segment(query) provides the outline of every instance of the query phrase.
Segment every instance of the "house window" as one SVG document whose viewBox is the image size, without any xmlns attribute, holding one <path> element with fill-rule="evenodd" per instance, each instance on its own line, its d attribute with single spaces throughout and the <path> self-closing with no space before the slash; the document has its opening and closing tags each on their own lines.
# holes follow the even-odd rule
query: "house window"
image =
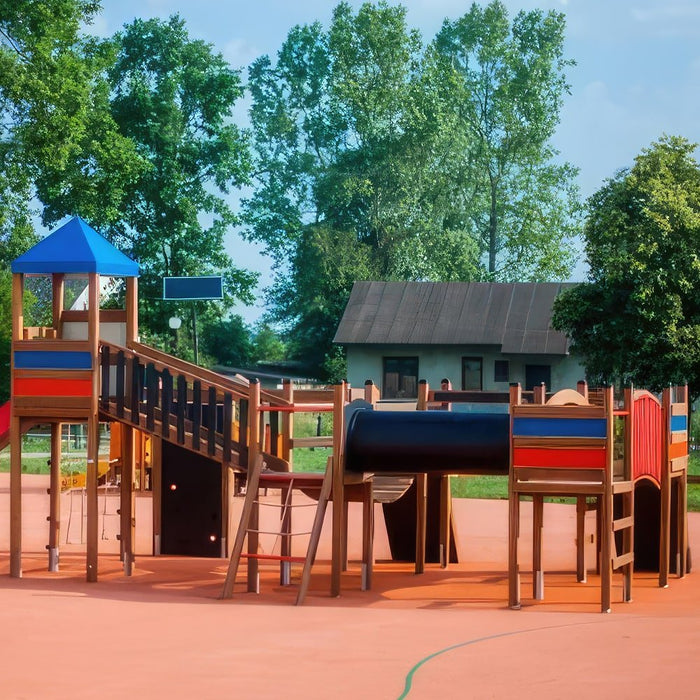
<svg viewBox="0 0 700 700">
<path fill-rule="evenodd" d="M 509 382 L 509 360 L 495 360 L 494 365 L 494 382 Z"/>
<path fill-rule="evenodd" d="M 383 360 L 383 386 L 382 397 L 388 399 L 417 398 L 418 372 L 418 357 L 385 357 Z"/>
<path fill-rule="evenodd" d="M 551 390 L 551 367 L 548 365 L 525 365 L 525 390 L 531 390 L 542 383 L 546 384 L 547 390 Z"/>
<path fill-rule="evenodd" d="M 462 390 L 471 390 L 482 391 L 482 358 L 468 357 L 462 357 Z"/>
</svg>

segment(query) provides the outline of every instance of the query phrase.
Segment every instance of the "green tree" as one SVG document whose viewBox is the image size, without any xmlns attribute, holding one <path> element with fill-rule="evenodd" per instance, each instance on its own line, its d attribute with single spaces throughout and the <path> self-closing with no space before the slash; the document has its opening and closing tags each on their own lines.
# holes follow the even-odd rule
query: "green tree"
<svg viewBox="0 0 700 700">
<path fill-rule="evenodd" d="M 443 135 L 460 143 L 445 166 L 451 171 L 449 192 L 454 199 L 467 203 L 462 209 L 470 223 L 469 228 L 487 261 L 488 279 L 507 281 L 564 279 L 573 267 L 572 241 L 580 232 L 578 191 L 575 181 L 577 170 L 567 163 L 556 163 L 557 152 L 551 143 L 565 95 L 569 91 L 564 70 L 574 62 L 564 58 L 565 17 L 561 12 L 520 11 L 510 23 L 505 4 L 497 0 L 484 7 L 474 4 L 458 21 L 445 21 L 429 51 L 430 79 L 436 90 L 446 126 Z"/>
<path fill-rule="evenodd" d="M 100 3 L 84 0 L 49 0 L 39 3 L 28 0 L 0 1 L 0 105 L 3 136 L 0 140 L 0 168 L 3 178 L 0 188 L 9 181 L 12 193 L 35 196 L 41 201 L 43 222 L 49 226 L 71 212 L 94 221 L 97 211 L 103 216 L 115 215 L 124 193 L 124 183 L 144 166 L 129 139 L 121 134 L 109 111 L 109 87 L 103 71 L 113 59 L 111 47 L 82 33 L 80 24 L 89 24 L 100 8 Z M 13 200 L 9 198 L 1 203 L 4 208 Z"/>
<path fill-rule="evenodd" d="M 264 243 L 279 272 L 270 294 L 273 321 L 286 322 L 294 355 L 323 364 L 353 280 L 404 279 L 414 280 L 541 279 L 565 276 L 571 264 L 567 244 L 576 227 L 576 193 L 571 166 L 554 166 L 554 151 L 548 144 L 566 86 L 561 73 L 567 62 L 560 57 L 563 20 L 559 15 L 519 14 L 511 32 L 502 5 L 494 2 L 484 13 L 475 6 L 461 23 L 447 24 L 427 51 L 418 32 L 407 28 L 405 7 L 365 3 L 355 13 L 345 1 L 338 4 L 327 32 L 318 24 L 292 28 L 274 63 L 265 55 L 250 67 L 251 114 L 256 178 L 253 196 L 243 204 L 248 237 Z M 499 97 L 481 124 L 469 117 L 487 95 L 475 93 L 475 85 L 489 79 Z M 497 270 L 488 268 L 488 246 L 493 238 Z M 491 41 L 488 56 L 477 47 Z"/>
<path fill-rule="evenodd" d="M 217 323 L 212 323 L 205 327 L 203 334 L 203 341 L 204 351 L 214 359 L 216 363 L 230 367 L 245 367 L 250 363 L 253 352 L 253 344 L 251 338 L 251 330 L 244 322 L 240 315 L 234 315 Z"/>
<path fill-rule="evenodd" d="M 256 362 L 278 362 L 286 358 L 287 351 L 284 343 L 277 332 L 268 324 L 264 322 L 260 322 L 255 327 L 252 340 L 252 360 Z"/>
<path fill-rule="evenodd" d="M 664 136 L 639 155 L 631 168 L 618 172 L 588 202 L 589 214 L 584 228 L 585 248 L 590 269 L 588 282 L 563 293 L 555 303 L 554 326 L 568 333 L 572 340 L 572 351 L 581 356 L 592 381 L 629 382 L 655 389 L 674 383 L 688 382 L 694 397 L 700 392 L 700 300 L 696 294 L 700 284 L 700 167 L 693 155 L 696 145 L 680 137 Z"/>
<path fill-rule="evenodd" d="M 128 141 L 120 136 L 109 114 L 106 82 L 98 76 L 109 56 L 98 48 L 98 43 L 81 35 L 81 24 L 89 24 L 99 9 L 99 3 L 86 0 L 48 0 L 39 3 L 28 0 L 0 0 L 0 366 L 6 370 L 0 376 L 0 398 L 6 398 L 9 392 L 9 354 L 11 302 L 10 262 L 37 241 L 31 218 L 37 213 L 28 204 L 33 201 L 48 225 L 76 208 L 64 208 L 59 199 L 67 193 L 79 191 L 84 199 L 98 199 L 102 206 L 109 207 L 120 195 L 104 185 L 115 170 L 138 166 L 139 159 Z"/>
<path fill-rule="evenodd" d="M 167 337 L 167 317 L 181 310 L 170 303 L 166 310 L 161 303 L 163 276 L 182 276 L 224 273 L 225 305 L 199 304 L 196 313 L 205 324 L 223 313 L 235 297 L 249 302 L 256 275 L 235 267 L 224 249 L 224 234 L 238 221 L 225 195 L 247 181 L 250 166 L 246 138 L 232 121 L 232 108 L 243 93 L 239 76 L 209 44 L 189 38 L 184 22 L 176 15 L 165 22 L 158 20 L 135 20 L 115 37 L 116 59 L 109 73 L 112 89 L 111 112 L 123 135 L 131 139 L 148 166 L 128 183 L 119 216 L 105 224 L 112 239 L 141 263 L 142 322 L 151 333 Z"/>
</svg>

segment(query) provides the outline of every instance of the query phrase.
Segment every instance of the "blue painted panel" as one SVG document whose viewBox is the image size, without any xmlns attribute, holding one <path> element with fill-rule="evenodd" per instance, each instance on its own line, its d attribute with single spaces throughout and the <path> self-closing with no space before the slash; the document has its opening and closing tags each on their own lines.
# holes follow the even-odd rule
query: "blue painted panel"
<svg viewBox="0 0 700 700">
<path fill-rule="evenodd" d="M 513 435 L 521 437 L 571 437 L 606 438 L 606 419 L 546 418 L 533 418 L 515 417 L 513 423 Z"/>
<path fill-rule="evenodd" d="M 675 415 L 671 417 L 671 432 L 681 432 L 687 430 L 687 415 Z"/>
<path fill-rule="evenodd" d="M 14 356 L 14 365 L 16 369 L 63 369 L 90 370 L 93 366 L 90 352 L 74 351 L 59 352 L 55 351 L 15 351 Z"/>
</svg>

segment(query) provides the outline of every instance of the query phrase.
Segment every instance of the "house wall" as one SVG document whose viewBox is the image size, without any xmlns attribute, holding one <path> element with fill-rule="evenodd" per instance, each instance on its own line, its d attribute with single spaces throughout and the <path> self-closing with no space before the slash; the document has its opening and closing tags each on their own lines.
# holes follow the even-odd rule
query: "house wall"
<svg viewBox="0 0 700 700">
<path fill-rule="evenodd" d="M 492 346 L 409 346 L 403 345 L 359 346 L 347 346 L 348 380 L 353 387 L 362 387 L 369 378 L 382 390 L 384 357 L 419 357 L 419 379 L 426 379 L 430 386 L 437 389 L 443 377 L 451 380 L 453 388 L 460 389 L 462 380 L 462 357 L 482 357 L 482 373 L 483 389 L 506 391 L 510 382 L 519 382 L 525 386 L 525 365 L 550 365 L 552 386 L 548 390 L 555 391 L 565 388 L 575 388 L 577 381 L 585 378 L 584 368 L 571 356 L 551 355 L 536 355 L 502 354 Z M 509 381 L 494 382 L 494 364 L 496 360 L 509 360 Z"/>
</svg>

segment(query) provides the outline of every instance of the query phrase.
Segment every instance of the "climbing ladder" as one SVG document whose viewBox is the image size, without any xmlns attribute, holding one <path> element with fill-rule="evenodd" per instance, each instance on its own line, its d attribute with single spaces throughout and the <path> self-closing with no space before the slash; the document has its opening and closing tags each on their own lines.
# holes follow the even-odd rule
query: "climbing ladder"
<svg viewBox="0 0 700 700">
<path fill-rule="evenodd" d="M 300 562 L 304 565 L 295 605 L 300 605 L 304 600 L 310 580 L 311 570 L 317 551 L 327 505 L 331 495 L 332 477 L 332 458 L 329 458 L 325 473 L 276 472 L 265 469 L 264 455 L 259 455 L 248 473 L 245 499 L 221 597 L 230 598 L 233 594 L 233 589 L 241 559 L 248 559 L 247 575 L 247 592 L 259 592 L 259 580 L 258 561 L 263 560 L 280 561 L 280 585 L 289 585 L 291 564 Z M 292 532 L 292 509 L 309 506 L 317 508 L 311 530 Z M 274 531 L 260 530 L 260 506 L 279 508 L 279 529 Z M 275 535 L 280 541 L 280 554 L 260 552 L 259 539 L 260 534 Z M 292 540 L 293 536 L 310 536 L 305 556 L 293 556 L 292 551 Z M 282 490 L 279 504 L 261 500 L 259 491 L 269 488 Z M 301 491 L 318 499 L 316 504 L 293 503 L 293 491 Z M 242 551 L 247 538 L 247 552 Z"/>
</svg>

